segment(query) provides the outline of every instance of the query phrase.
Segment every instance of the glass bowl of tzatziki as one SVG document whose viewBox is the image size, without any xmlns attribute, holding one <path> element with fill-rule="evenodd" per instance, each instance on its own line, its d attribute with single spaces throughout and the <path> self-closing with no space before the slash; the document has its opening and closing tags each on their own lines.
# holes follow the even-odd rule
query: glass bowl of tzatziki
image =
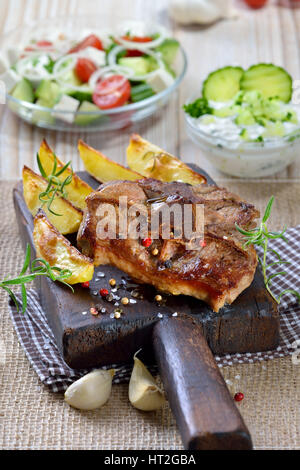
<svg viewBox="0 0 300 470">
<path fill-rule="evenodd" d="M 300 152 L 300 107 L 292 98 L 293 89 L 291 76 L 283 68 L 270 64 L 258 64 L 245 71 L 239 67 L 226 67 L 211 73 L 203 84 L 201 97 L 193 95 L 184 106 L 188 136 L 203 150 L 205 155 L 217 169 L 229 175 L 246 178 L 255 178 L 268 176 L 279 172 L 295 161 Z"/>
</svg>

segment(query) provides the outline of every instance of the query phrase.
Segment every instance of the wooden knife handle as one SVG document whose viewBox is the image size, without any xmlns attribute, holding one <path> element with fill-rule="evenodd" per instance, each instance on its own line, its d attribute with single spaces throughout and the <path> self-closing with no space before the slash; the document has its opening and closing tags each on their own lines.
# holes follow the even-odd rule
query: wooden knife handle
<svg viewBox="0 0 300 470">
<path fill-rule="evenodd" d="M 166 317 L 157 323 L 154 328 L 154 349 L 161 376 L 170 405 L 177 422 L 185 448 L 191 450 L 245 450 L 252 449 L 252 443 L 250 434 L 229 392 L 212 354 L 203 335 L 202 328 L 189 317 Z"/>
</svg>

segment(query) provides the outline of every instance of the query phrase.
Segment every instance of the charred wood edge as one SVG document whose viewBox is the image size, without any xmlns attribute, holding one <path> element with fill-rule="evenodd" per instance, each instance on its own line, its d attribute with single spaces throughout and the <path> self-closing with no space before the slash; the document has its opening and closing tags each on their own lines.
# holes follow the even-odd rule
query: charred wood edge
<svg viewBox="0 0 300 470">
<path fill-rule="evenodd" d="M 170 405 L 175 416 L 182 438 L 186 450 L 252 450 L 252 443 L 250 434 L 231 396 L 205 339 L 200 325 L 195 325 L 191 319 L 170 317 L 162 320 L 155 325 L 153 334 L 155 354 L 159 369 Z"/>
</svg>

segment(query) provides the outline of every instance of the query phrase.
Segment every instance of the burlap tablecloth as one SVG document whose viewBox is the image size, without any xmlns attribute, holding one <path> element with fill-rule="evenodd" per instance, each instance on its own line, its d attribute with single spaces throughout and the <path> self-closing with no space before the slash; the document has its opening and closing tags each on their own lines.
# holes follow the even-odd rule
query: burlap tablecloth
<svg viewBox="0 0 300 470">
<path fill-rule="evenodd" d="M 181 439 L 168 404 L 160 411 L 153 413 L 143 413 L 131 407 L 127 399 L 128 385 L 115 385 L 110 400 L 102 409 L 91 412 L 79 412 L 69 407 L 63 400 L 62 395 L 51 393 L 38 380 L 18 342 L 9 317 L 7 303 L 7 295 L 1 289 L 0 294 L 1 321 L 0 326 L 0 449 L 106 449 L 110 450 L 125 449 L 182 449 Z M 224 367 L 221 371 L 232 393 L 242 391 L 245 395 L 245 400 L 238 405 L 252 435 L 255 449 L 300 449 L 300 412 L 299 401 L 300 377 L 300 366 L 293 365 L 290 357 L 260 363 Z M 277 197 L 271 224 L 277 229 L 286 224 L 292 226 L 300 224 L 300 183 L 282 184 L 248 184 L 236 182 L 229 188 L 254 202 L 263 209 L 271 193 Z M 0 182 L 0 277 L 17 274 L 22 264 L 24 257 L 19 239 L 11 197 L 12 183 Z"/>
</svg>

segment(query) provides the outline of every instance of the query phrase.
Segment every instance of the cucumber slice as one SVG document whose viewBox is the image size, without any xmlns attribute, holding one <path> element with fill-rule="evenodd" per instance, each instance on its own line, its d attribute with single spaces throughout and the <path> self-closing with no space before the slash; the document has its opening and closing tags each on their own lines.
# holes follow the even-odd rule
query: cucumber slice
<svg viewBox="0 0 300 470">
<path fill-rule="evenodd" d="M 229 101 L 240 91 L 240 80 L 243 75 L 244 71 L 241 67 L 228 66 L 217 70 L 213 72 L 208 76 L 203 85 L 202 93 L 205 98 L 209 100 L 220 102 L 224 102 Z"/>
<path fill-rule="evenodd" d="M 251 67 L 245 72 L 241 78 L 240 84 L 241 90 L 248 91 L 256 90 L 261 92 L 264 98 L 270 98 L 275 97 L 284 102 L 290 102 L 292 95 L 292 78 L 283 68 L 272 64 L 264 64 L 262 63 Z"/>
</svg>

